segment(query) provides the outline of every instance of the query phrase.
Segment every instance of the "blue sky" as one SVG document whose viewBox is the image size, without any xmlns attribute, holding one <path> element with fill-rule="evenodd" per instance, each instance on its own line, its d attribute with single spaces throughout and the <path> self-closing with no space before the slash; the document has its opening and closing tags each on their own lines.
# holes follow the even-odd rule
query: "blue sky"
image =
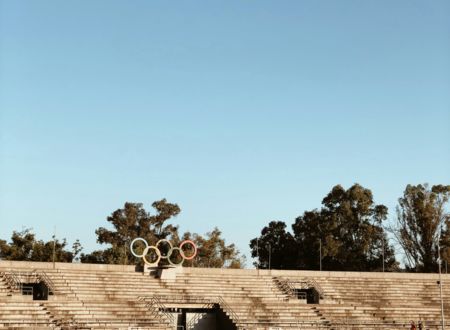
<svg viewBox="0 0 450 330">
<path fill-rule="evenodd" d="M 132 1 L 16 1 L 0 1 L 0 238 L 8 240 L 13 230 L 31 226 L 40 238 L 50 239 L 55 225 L 58 237 L 66 237 L 71 243 L 78 237 L 87 251 L 96 248 L 94 229 L 106 225 L 106 216 L 127 201 L 142 202 L 150 209 L 151 202 L 164 197 L 180 205 L 182 212 L 176 220 L 182 230 L 204 233 L 218 225 L 228 242 L 235 242 L 243 253 L 249 254 L 248 244 L 270 220 L 283 220 L 290 224 L 304 211 L 317 207 L 335 183 L 348 187 L 356 182 L 372 190 L 376 202 L 388 205 L 393 218 L 396 201 L 408 183 L 449 183 L 450 171 L 450 2 L 443 1 Z"/>
</svg>

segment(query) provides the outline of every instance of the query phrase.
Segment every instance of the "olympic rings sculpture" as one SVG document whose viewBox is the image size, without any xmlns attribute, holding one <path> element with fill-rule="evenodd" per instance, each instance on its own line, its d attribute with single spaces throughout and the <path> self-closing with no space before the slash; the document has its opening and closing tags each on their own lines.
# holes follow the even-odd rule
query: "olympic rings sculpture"
<svg viewBox="0 0 450 330">
<path fill-rule="evenodd" d="M 166 259 L 173 266 L 181 266 L 185 260 L 190 260 L 194 259 L 197 253 L 197 247 L 193 241 L 189 240 L 185 240 L 180 243 L 179 247 L 173 247 L 171 242 L 166 239 L 161 239 L 154 245 L 149 245 L 145 239 L 138 237 L 131 242 L 130 247 L 131 252 L 134 256 L 138 258 L 142 258 L 145 264 L 153 267 L 157 266 L 161 259 Z M 141 254 L 137 254 L 134 250 L 134 244 L 139 241 L 144 242 L 145 247 Z M 182 258 L 180 262 L 176 263 L 171 260 L 171 256 L 174 251 L 178 251 L 178 252 Z M 191 256 L 186 256 L 183 247 L 187 244 L 191 245 L 194 251 Z M 168 244 L 169 248 L 168 252 L 164 256 L 159 248 L 162 243 Z M 152 262 L 147 259 L 147 256 L 150 250 L 154 251 L 157 257 L 155 261 Z"/>
</svg>

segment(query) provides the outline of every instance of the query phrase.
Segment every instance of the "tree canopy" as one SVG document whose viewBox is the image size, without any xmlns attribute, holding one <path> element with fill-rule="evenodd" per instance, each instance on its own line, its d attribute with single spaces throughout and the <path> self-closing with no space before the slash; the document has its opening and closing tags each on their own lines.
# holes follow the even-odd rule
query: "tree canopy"
<svg viewBox="0 0 450 330">
<path fill-rule="evenodd" d="M 404 252 L 406 259 L 406 265 L 408 269 L 423 272 L 434 272 L 438 270 L 437 265 L 439 242 L 442 248 L 442 253 L 444 258 L 448 259 L 450 255 L 450 233 L 449 231 L 450 215 L 445 208 L 450 196 L 450 185 L 435 185 L 430 188 L 427 184 L 407 185 L 402 197 L 398 200 L 396 224 L 390 228 Z"/>
<path fill-rule="evenodd" d="M 29 229 L 25 229 L 19 232 L 14 231 L 12 235 L 10 244 L 4 240 L 0 240 L 0 258 L 5 260 L 28 261 L 36 261 L 49 262 L 53 261 L 53 254 L 55 257 L 55 262 L 71 262 L 77 256 L 80 251 L 76 249 L 73 251 L 66 250 L 67 243 L 65 238 L 61 241 L 55 238 L 51 241 L 45 242 L 42 240 L 37 240 L 34 233 Z M 78 240 L 73 246 L 77 245 Z"/>
<path fill-rule="evenodd" d="M 293 236 L 288 232 L 286 230 L 286 223 L 279 221 L 271 221 L 268 225 L 262 229 L 260 237 L 252 239 L 250 242 L 252 257 L 257 258 L 257 262 L 254 264 L 259 268 L 266 269 L 270 267 L 277 269 L 293 269 L 297 268 L 297 261 L 298 257 L 297 250 L 297 246 Z"/>
<path fill-rule="evenodd" d="M 349 270 L 367 271 L 378 270 L 383 267 L 383 250 L 384 254 L 385 269 L 393 270 L 398 267 L 394 254 L 394 250 L 387 242 L 386 234 L 381 223 L 387 218 L 387 208 L 383 205 L 378 205 L 374 203 L 371 191 L 355 183 L 353 186 L 346 190 L 340 185 L 335 186 L 322 201 L 322 208 L 304 212 L 301 216 L 297 217 L 292 227 L 293 235 L 285 230 L 286 225 L 282 222 L 271 222 L 268 227 L 264 227 L 259 238 L 251 240 L 250 245 L 253 257 L 259 256 L 259 265 L 263 268 L 267 268 L 268 260 L 267 243 L 271 246 L 272 268 L 311 269 L 319 269 L 321 260 L 323 270 Z M 257 241 L 262 242 L 257 249 Z"/>
<path fill-rule="evenodd" d="M 168 220 L 178 215 L 181 211 L 178 205 L 167 202 L 166 198 L 152 203 L 152 207 L 156 210 L 156 214 L 151 214 L 145 210 L 142 203 L 134 203 L 126 202 L 123 208 L 115 210 L 111 215 L 107 217 L 107 221 L 112 225 L 113 229 L 109 229 L 101 227 L 96 230 L 97 242 L 101 244 L 108 244 L 111 246 L 103 250 L 96 250 L 89 254 L 81 254 L 81 262 L 117 264 L 136 264 L 136 259 L 131 253 L 129 246 L 131 242 L 134 238 L 141 237 L 151 244 L 155 244 L 159 239 L 165 239 L 177 235 L 178 227 L 171 224 L 166 224 Z"/>
<path fill-rule="evenodd" d="M 447 207 L 450 196 L 450 185 L 435 185 L 430 188 L 427 184 L 408 185 L 398 202 L 395 221 L 386 227 L 388 211 L 386 206 L 374 202 L 372 192 L 357 183 L 347 189 L 337 184 L 323 199 L 320 208 L 305 211 L 295 219 L 289 229 L 285 222 L 273 220 L 261 229 L 260 235 L 250 240 L 251 256 L 256 259 L 254 265 L 260 268 L 291 269 L 319 269 L 321 264 L 323 270 L 377 271 L 383 268 L 387 271 L 400 271 L 393 247 L 389 242 L 389 232 L 401 246 L 405 259 L 405 268 L 410 271 L 437 272 L 438 251 L 444 261 L 450 263 L 450 215 Z M 228 244 L 217 227 L 204 235 L 188 232 L 182 234 L 172 220 L 182 211 L 178 205 L 162 199 L 152 203 L 153 212 L 147 212 L 142 203 L 126 203 L 106 218 L 110 227 L 100 227 L 96 229 L 97 242 L 107 247 L 88 253 L 80 253 L 83 249 L 78 239 L 74 242 L 71 251 L 67 247 L 67 240 L 54 239 L 47 242 L 36 239 L 35 234 L 29 229 L 13 232 L 10 242 L 0 239 L 0 258 L 6 260 L 39 261 L 52 261 L 54 254 L 56 262 L 74 262 L 117 264 L 141 264 L 142 260 L 133 256 L 130 250 L 131 240 L 142 236 L 151 246 L 161 239 L 169 239 L 175 247 L 183 240 L 192 240 L 198 247 L 197 257 L 184 261 L 184 266 L 242 268 L 245 264 L 245 258 L 233 244 Z"/>
<path fill-rule="evenodd" d="M 234 244 L 227 245 L 224 238 L 222 238 L 222 232 L 216 227 L 210 232 L 209 232 L 204 236 L 197 234 L 192 234 L 188 232 L 184 234 L 183 239 L 192 240 L 197 245 L 198 251 L 197 257 L 191 262 L 186 264 L 198 267 L 219 268 L 243 268 L 245 264 L 245 257 L 240 254 Z"/>
<path fill-rule="evenodd" d="M 181 212 L 180 206 L 170 203 L 165 199 L 153 202 L 152 206 L 156 212 L 152 214 L 145 210 L 142 203 L 125 203 L 124 207 L 113 212 L 106 220 L 114 227 L 110 230 L 100 226 L 96 231 L 98 243 L 110 245 L 106 249 L 93 251 L 92 253 L 81 255 L 81 261 L 87 263 L 132 264 L 142 263 L 142 261 L 132 255 L 129 247 L 132 240 L 138 237 L 144 238 L 151 246 L 161 239 L 169 239 L 175 247 L 181 242 L 178 227 L 167 222 L 177 215 Z M 219 228 L 215 228 L 205 236 L 196 233 L 192 234 L 188 232 L 182 235 L 183 239 L 189 239 L 194 241 L 198 248 L 198 256 L 191 261 L 186 261 L 183 265 L 187 266 L 214 267 L 226 267 L 241 268 L 244 264 L 244 259 L 233 244 L 226 245 Z M 167 247 L 160 246 L 161 250 Z"/>
</svg>

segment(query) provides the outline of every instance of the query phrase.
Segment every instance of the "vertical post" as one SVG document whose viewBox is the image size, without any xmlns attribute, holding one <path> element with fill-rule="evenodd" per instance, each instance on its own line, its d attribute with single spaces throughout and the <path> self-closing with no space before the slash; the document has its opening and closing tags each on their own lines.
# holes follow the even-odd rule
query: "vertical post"
<svg viewBox="0 0 450 330">
<path fill-rule="evenodd" d="M 319 257 L 320 271 L 322 271 L 322 246 L 321 239 L 319 239 Z"/>
<path fill-rule="evenodd" d="M 382 244 L 382 263 L 383 261 L 382 268 L 383 273 L 385 270 L 385 242 L 384 237 L 383 235 Z"/>
<path fill-rule="evenodd" d="M 440 293 L 441 311 L 441 324 L 442 330 L 446 330 L 445 329 L 444 308 L 442 292 L 442 287 L 441 268 L 441 262 L 440 247 L 440 243 L 438 240 L 438 254 L 439 272 L 439 285 Z M 439 239 L 440 241 L 440 236 Z"/>
<path fill-rule="evenodd" d="M 53 250 L 52 257 L 53 265 L 53 269 L 55 269 L 55 265 L 56 249 L 56 226 L 54 226 L 53 244 Z"/>
</svg>

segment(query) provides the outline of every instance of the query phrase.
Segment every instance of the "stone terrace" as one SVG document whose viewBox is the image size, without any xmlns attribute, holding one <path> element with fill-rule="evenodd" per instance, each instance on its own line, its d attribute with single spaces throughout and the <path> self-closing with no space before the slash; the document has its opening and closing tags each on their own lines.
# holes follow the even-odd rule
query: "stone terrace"
<svg viewBox="0 0 450 330">
<path fill-rule="evenodd" d="M 423 321 L 425 329 L 440 329 L 440 310 L 438 274 L 370 273 L 342 272 L 242 270 L 191 268 L 165 269 L 159 279 L 142 272 L 137 272 L 133 266 L 73 264 L 57 263 L 54 269 L 52 263 L 10 262 L 0 261 L 0 329 L 153 329 L 157 330 L 176 329 L 176 313 L 183 309 L 215 309 L 222 325 L 216 327 L 201 325 L 206 313 L 190 314 L 186 329 L 265 329 L 409 329 L 410 321 Z M 32 296 L 23 295 L 12 286 L 11 278 L 21 273 L 44 274 L 42 278 L 52 287 L 54 294 L 47 300 L 33 300 Z M 322 298 L 319 303 L 306 304 L 306 300 L 293 297 L 293 288 L 313 289 L 321 294 Z M 442 275 L 445 318 L 450 320 L 450 275 Z M 280 282 L 288 285 L 280 287 Z"/>
</svg>

